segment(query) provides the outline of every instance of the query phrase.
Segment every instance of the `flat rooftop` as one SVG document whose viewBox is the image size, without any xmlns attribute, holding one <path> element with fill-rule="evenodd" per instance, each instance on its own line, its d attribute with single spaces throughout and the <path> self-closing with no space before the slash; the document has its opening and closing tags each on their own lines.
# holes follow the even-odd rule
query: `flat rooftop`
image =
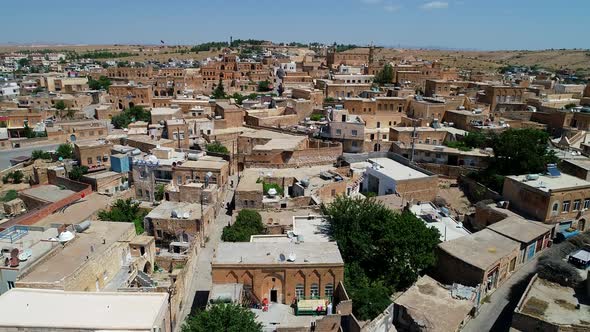
<svg viewBox="0 0 590 332">
<path fill-rule="evenodd" d="M 487 226 L 487 228 L 516 241 L 524 243 L 529 243 L 550 232 L 554 225 L 548 225 L 540 222 L 527 220 L 516 216 L 510 216 L 502 220 Z"/>
<path fill-rule="evenodd" d="M 590 170 L 590 160 L 589 158 L 585 158 L 583 159 L 565 159 L 561 161 L 563 162 L 572 164 L 586 170 Z"/>
<path fill-rule="evenodd" d="M 590 304 L 578 302 L 576 292 L 571 287 L 565 287 L 560 285 L 535 276 L 531 282 L 528 291 L 523 296 L 516 311 L 556 325 L 583 325 L 588 326 L 588 320 L 590 316 Z M 576 304 L 580 304 L 580 308 L 576 309 Z"/>
<path fill-rule="evenodd" d="M 93 221 L 90 227 L 85 231 L 81 233 L 75 233 L 75 238 L 49 258 L 32 267 L 30 271 L 22 276 L 17 282 L 30 283 L 50 283 L 58 285 L 75 272 L 81 266 L 96 256 L 103 255 L 106 249 L 129 233 L 135 234 L 135 229 L 132 223 L 115 222 Z M 90 247 L 94 247 L 92 252 Z M 102 243 L 104 238 L 105 244 Z"/>
<path fill-rule="evenodd" d="M 156 107 L 156 108 L 152 108 L 150 112 L 151 112 L 152 115 L 174 115 L 182 111 L 181 110 L 180 108 Z"/>
<path fill-rule="evenodd" d="M 78 141 L 75 143 L 76 147 L 81 148 L 88 148 L 104 146 L 105 147 L 111 147 L 112 145 L 109 141 L 103 140 L 87 140 L 83 141 Z"/>
<path fill-rule="evenodd" d="M 219 170 L 228 165 L 229 165 L 228 161 L 224 160 L 223 158 L 210 156 L 205 156 L 197 160 L 188 160 L 182 163 L 182 165 L 178 168 L 185 168 L 206 169 L 210 169 Z"/>
<path fill-rule="evenodd" d="M 29 196 L 41 200 L 49 202 L 56 202 L 75 194 L 77 193 L 68 189 L 61 189 L 60 187 L 53 185 L 42 185 L 35 187 L 21 191 L 19 194 Z"/>
<path fill-rule="evenodd" d="M 116 292 L 69 292 L 50 290 L 14 288 L 4 294 L 0 298 L 0 326 L 8 328 L 64 329 L 105 330 L 152 330 L 154 324 L 160 323 L 155 319 L 166 315 L 168 293 Z"/>
<path fill-rule="evenodd" d="M 462 223 L 457 222 L 453 218 L 445 216 L 433 205 L 430 203 L 421 203 L 413 205 L 410 209 L 410 211 L 423 220 L 427 226 L 437 229 L 440 234 L 440 240 L 444 242 L 457 239 L 472 233 L 463 227 Z"/>
<path fill-rule="evenodd" d="M 341 265 L 344 263 L 336 243 L 334 242 L 304 242 L 300 243 L 270 242 L 239 242 L 233 243 L 225 242 L 221 242 L 218 246 L 211 265 L 223 265 L 227 264 L 232 265 L 305 265 Z M 287 260 L 291 253 L 295 256 L 295 262 L 290 262 Z"/>
<path fill-rule="evenodd" d="M 289 305 L 278 303 L 270 303 L 268 312 L 260 309 L 250 309 L 256 316 L 256 321 L 262 323 L 264 331 L 275 331 L 278 327 L 285 328 L 307 328 L 315 321 L 323 316 L 306 315 L 300 316 L 296 316 L 293 311 L 293 308 Z"/>
<path fill-rule="evenodd" d="M 423 178 L 430 177 L 427 174 L 404 165 L 398 162 L 388 158 L 373 158 L 369 159 L 370 163 L 379 165 L 379 168 L 374 170 L 380 173 L 397 181 L 404 180 Z"/>
<path fill-rule="evenodd" d="M 456 299 L 452 297 L 451 290 L 444 287 L 426 274 L 393 302 L 404 307 L 405 307 L 414 320 L 419 320 L 426 324 L 425 330 L 436 332 L 456 331 L 462 322 L 468 315 L 471 310 L 474 306 L 474 303 L 468 300 Z"/>
<path fill-rule="evenodd" d="M 479 157 L 488 157 L 493 155 L 493 153 L 489 153 L 484 150 L 476 148 L 471 150 L 465 151 L 459 149 L 441 145 L 424 144 L 420 143 L 415 143 L 414 147 L 416 151 L 425 151 L 435 153 L 453 154 L 466 156 Z M 405 144 L 402 142 L 393 142 L 401 148 L 411 149 L 411 144 Z"/>
<path fill-rule="evenodd" d="M 260 210 L 258 211 L 261 216 L 263 224 L 271 225 L 275 225 L 292 226 L 294 217 L 298 217 L 312 215 L 319 215 L 319 209 L 307 208 L 294 208 L 292 209 L 284 209 Z"/>
<path fill-rule="evenodd" d="M 120 173 L 115 172 L 111 171 L 103 171 L 105 172 L 100 172 L 84 174 L 84 177 L 92 179 L 102 179 L 111 177 L 122 176 L 122 174 Z"/>
<path fill-rule="evenodd" d="M 20 253 L 26 250 L 30 250 L 31 256 L 25 261 L 20 261 L 17 269 L 23 270 L 34 263 L 38 259 L 42 257 L 55 247 L 59 245 L 59 243 L 54 241 L 46 241 L 57 236 L 58 232 L 56 228 L 40 229 L 38 227 L 30 228 L 26 226 L 21 226 L 17 225 L 0 232 L 0 249 L 7 249 L 18 248 Z"/>
<path fill-rule="evenodd" d="M 149 212 L 149 214 L 145 217 L 155 219 L 180 219 L 178 218 L 172 218 L 172 212 L 174 211 L 182 216 L 187 213 L 188 218 L 181 218 L 184 220 L 193 220 L 201 218 L 201 205 L 197 203 L 162 201 L 159 205 Z"/>
<path fill-rule="evenodd" d="M 563 173 L 559 176 L 555 177 L 544 175 L 539 175 L 537 180 L 527 180 L 527 175 L 520 175 L 506 176 L 510 179 L 520 183 L 524 186 L 531 187 L 544 192 L 567 190 L 568 189 L 590 188 L 590 182 L 581 179 L 571 175 Z"/>
<path fill-rule="evenodd" d="M 488 229 L 485 229 L 467 236 L 464 236 L 454 240 L 440 243 L 438 247 L 449 254 L 475 267 L 485 270 L 502 258 L 508 255 L 513 251 L 521 249 L 519 243 Z"/>
</svg>

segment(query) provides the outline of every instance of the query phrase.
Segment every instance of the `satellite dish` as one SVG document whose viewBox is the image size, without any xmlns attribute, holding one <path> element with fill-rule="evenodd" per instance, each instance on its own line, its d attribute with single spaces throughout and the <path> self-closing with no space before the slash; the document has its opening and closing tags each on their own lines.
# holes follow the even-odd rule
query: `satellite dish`
<svg viewBox="0 0 590 332">
<path fill-rule="evenodd" d="M 270 188 L 268 191 L 268 195 L 273 196 L 277 195 L 278 193 L 276 189 L 274 188 Z"/>
<path fill-rule="evenodd" d="M 280 254 L 279 257 L 279 261 L 284 262 L 285 260 L 286 259 L 284 254 Z"/>
<path fill-rule="evenodd" d="M 296 259 L 296 255 L 294 253 L 290 253 L 287 260 L 290 262 L 294 262 Z"/>
<path fill-rule="evenodd" d="M 67 242 L 71 240 L 75 237 L 73 233 L 69 231 L 66 230 L 66 231 L 60 233 L 58 237 L 59 242 L 63 243 Z"/>
<path fill-rule="evenodd" d="M 187 211 L 186 210 L 183 214 L 183 219 L 188 219 L 189 217 L 189 212 Z"/>
</svg>

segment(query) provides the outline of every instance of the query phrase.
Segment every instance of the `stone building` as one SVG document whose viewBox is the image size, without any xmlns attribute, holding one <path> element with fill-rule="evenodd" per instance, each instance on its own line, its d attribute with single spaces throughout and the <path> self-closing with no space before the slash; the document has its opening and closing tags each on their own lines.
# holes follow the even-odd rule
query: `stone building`
<svg viewBox="0 0 590 332">
<path fill-rule="evenodd" d="M 191 242 L 194 238 L 203 241 L 208 236 L 209 224 L 214 218 L 214 210 L 211 205 L 202 205 L 197 203 L 177 202 L 163 201 L 145 217 L 144 222 L 146 232 L 153 235 L 159 247 L 166 247 L 172 242 Z"/>
<path fill-rule="evenodd" d="M 208 180 L 208 184 L 216 184 L 218 187 L 223 188 L 228 184 L 229 172 L 229 162 L 220 157 L 208 156 L 204 156 L 196 160 L 190 160 L 180 163 L 173 167 L 172 174 L 172 183 L 177 186 L 193 182 L 200 183 L 204 183 Z M 208 173 L 211 173 L 210 179 L 206 177 Z"/>
<path fill-rule="evenodd" d="M 526 216 L 545 223 L 555 225 L 557 233 L 566 231 L 571 227 L 576 227 L 581 231 L 585 231 L 588 227 L 586 210 L 590 207 L 590 182 L 567 174 L 560 174 L 556 176 L 544 175 L 529 175 L 507 176 L 504 181 L 503 192 L 503 197 L 510 202 L 510 207 Z"/>
<path fill-rule="evenodd" d="M 79 165 L 88 167 L 91 170 L 110 170 L 110 155 L 113 144 L 104 140 L 97 140 L 95 141 L 82 141 L 74 144 L 74 151 L 75 159 L 79 161 Z"/>
<path fill-rule="evenodd" d="M 260 303 L 265 299 L 271 302 L 287 304 L 292 303 L 295 298 L 320 298 L 330 301 L 333 296 L 336 287 L 343 279 L 344 263 L 335 242 L 303 242 L 292 244 L 288 242 L 261 242 L 229 243 L 221 242 L 218 247 L 212 262 L 212 278 L 214 284 L 237 283 L 243 284 L 245 292 L 250 292 Z"/>
<path fill-rule="evenodd" d="M 134 225 L 130 223 L 96 221 L 88 224 L 85 230 L 81 225 L 74 227 L 80 230 L 74 233 L 73 239 L 69 240 L 65 246 L 59 246 L 43 259 L 37 261 L 21 274 L 16 283 L 16 288 L 34 288 L 53 289 L 67 291 L 101 291 L 107 289 L 115 290 L 120 287 L 126 286 L 129 278 L 120 279 L 121 274 L 132 276 L 138 271 L 151 273 L 153 269 L 155 250 L 153 238 L 149 241 L 139 241 L 142 243 L 136 243 L 137 237 Z"/>
<path fill-rule="evenodd" d="M 422 201 L 433 201 L 437 194 L 438 182 L 438 177 L 432 173 L 409 164 L 405 164 L 401 162 L 403 158 L 398 161 L 388 158 L 372 158 L 365 162 L 365 171 L 361 191 L 364 192 L 374 192 L 379 196 L 391 194 L 397 194 L 407 201 L 415 200 Z"/>
<path fill-rule="evenodd" d="M 109 87 L 109 97 L 108 102 L 116 106 L 117 109 L 122 110 L 135 106 L 152 107 L 152 99 L 153 89 L 151 85 L 133 84 L 118 85 L 114 84 Z"/>
<path fill-rule="evenodd" d="M 453 283 L 458 283 L 468 286 L 481 286 L 485 292 L 493 291 L 504 283 L 516 269 L 520 252 L 520 244 L 515 241 L 488 229 L 483 230 L 451 241 L 439 243 L 437 250 L 437 261 L 436 272 L 441 281 L 448 284 Z"/>
<path fill-rule="evenodd" d="M 495 113 L 513 109 L 514 107 L 518 108 L 526 103 L 525 96 L 526 88 L 518 86 L 491 85 L 484 87 L 484 95 L 478 95 L 478 101 L 489 104 L 491 112 Z"/>
</svg>

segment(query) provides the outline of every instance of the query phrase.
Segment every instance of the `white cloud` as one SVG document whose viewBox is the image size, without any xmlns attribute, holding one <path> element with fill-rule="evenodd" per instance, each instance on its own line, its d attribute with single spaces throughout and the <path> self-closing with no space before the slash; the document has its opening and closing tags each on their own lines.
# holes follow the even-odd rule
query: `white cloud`
<svg viewBox="0 0 590 332">
<path fill-rule="evenodd" d="M 423 4 L 420 8 L 425 10 L 444 9 L 448 8 L 449 5 L 448 2 L 440 1 L 434 1 L 430 2 Z"/>
<path fill-rule="evenodd" d="M 383 9 L 388 12 L 394 12 L 399 10 L 400 8 L 401 10 L 401 6 L 396 4 L 390 3 L 386 3 L 388 4 L 384 5 Z"/>
<path fill-rule="evenodd" d="M 378 4 L 382 2 L 382 0 L 361 0 L 361 2 L 364 2 L 362 3 L 373 5 Z"/>
</svg>

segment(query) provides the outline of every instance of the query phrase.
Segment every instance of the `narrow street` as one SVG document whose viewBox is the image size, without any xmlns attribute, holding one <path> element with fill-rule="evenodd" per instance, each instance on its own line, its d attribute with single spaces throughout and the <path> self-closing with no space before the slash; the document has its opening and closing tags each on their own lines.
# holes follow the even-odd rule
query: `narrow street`
<svg viewBox="0 0 590 332">
<path fill-rule="evenodd" d="M 543 254 L 537 256 L 527 263 L 519 268 L 504 284 L 489 296 L 489 300 L 480 307 L 480 311 L 478 315 L 466 324 L 462 331 L 470 332 L 493 331 L 509 331 L 512 319 L 513 312 L 524 291 L 536 269 L 538 260 Z M 555 244 L 545 252 L 557 250 L 561 250 L 564 244 Z"/>
<path fill-rule="evenodd" d="M 528 282 L 531 275 L 536 269 L 537 262 L 539 255 L 518 269 L 500 288 L 499 288 L 489 296 L 489 302 L 482 304 L 479 314 L 465 325 L 462 331 L 469 332 L 494 331 L 508 331 L 512 317 L 511 313 L 514 309 L 522 293 L 518 294 L 511 294 L 512 290 L 519 287 L 512 287 L 526 280 Z"/>
<path fill-rule="evenodd" d="M 227 210 L 224 203 L 214 223 L 210 225 L 209 240 L 205 243 L 205 248 L 201 248 L 197 255 L 198 260 L 197 265 L 196 278 L 194 278 L 190 286 L 189 292 L 196 295 L 191 302 L 184 306 L 179 317 L 179 322 L 183 322 L 190 313 L 195 301 L 199 302 L 198 296 L 208 294 L 212 286 L 211 269 L 211 262 L 213 258 L 214 251 L 221 240 L 222 229 L 231 221 L 231 216 L 227 215 Z M 234 194 L 234 188 L 229 188 L 226 193 L 224 202 L 230 202 Z M 237 186 L 237 176 L 231 176 L 228 181 L 234 181 L 235 186 Z M 183 323 L 177 324 L 176 331 L 179 331 Z"/>
</svg>

